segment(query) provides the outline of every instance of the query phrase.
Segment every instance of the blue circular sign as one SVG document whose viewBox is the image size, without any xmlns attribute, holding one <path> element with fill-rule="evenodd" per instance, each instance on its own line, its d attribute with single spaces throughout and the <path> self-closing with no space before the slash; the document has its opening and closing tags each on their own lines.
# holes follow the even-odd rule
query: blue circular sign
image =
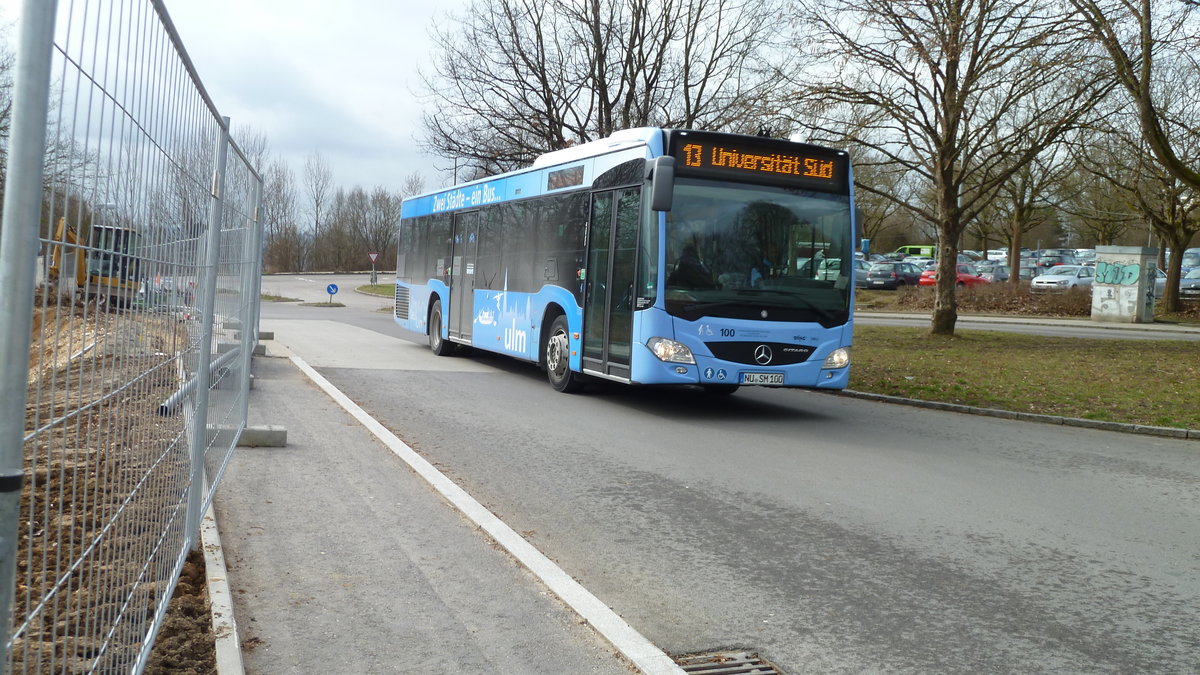
<svg viewBox="0 0 1200 675">
<path fill-rule="evenodd" d="M 327 294 L 334 295 L 338 293 L 338 285 L 330 283 L 327 287 Z"/>
</svg>

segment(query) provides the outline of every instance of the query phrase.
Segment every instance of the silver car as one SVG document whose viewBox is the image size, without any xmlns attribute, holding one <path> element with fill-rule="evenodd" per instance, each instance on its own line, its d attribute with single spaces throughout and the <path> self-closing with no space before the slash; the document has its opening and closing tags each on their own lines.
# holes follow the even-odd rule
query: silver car
<svg viewBox="0 0 1200 675">
<path fill-rule="evenodd" d="M 1188 271 L 1186 275 L 1181 280 L 1179 293 L 1180 299 L 1187 300 L 1200 300 L 1200 267 L 1196 267 Z"/>
<path fill-rule="evenodd" d="M 1094 278 L 1094 269 L 1088 266 L 1076 265 L 1060 265 L 1050 268 L 1042 274 L 1032 279 L 1031 284 L 1031 292 L 1065 292 L 1074 288 L 1091 288 Z"/>
</svg>

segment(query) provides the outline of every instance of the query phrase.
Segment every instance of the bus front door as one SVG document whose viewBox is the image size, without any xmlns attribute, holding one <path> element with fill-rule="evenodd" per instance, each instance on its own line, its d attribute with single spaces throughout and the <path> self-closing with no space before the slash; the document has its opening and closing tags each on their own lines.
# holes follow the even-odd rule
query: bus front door
<svg viewBox="0 0 1200 675">
<path fill-rule="evenodd" d="M 449 336 L 468 343 L 471 338 L 474 314 L 473 297 L 477 248 L 479 213 L 476 211 L 454 215 L 452 274 L 448 327 Z"/>
<path fill-rule="evenodd" d="M 584 305 L 583 370 L 628 381 L 630 374 L 630 364 L 637 236 L 640 213 L 641 188 L 628 188 L 594 193 L 592 197 Z"/>
</svg>

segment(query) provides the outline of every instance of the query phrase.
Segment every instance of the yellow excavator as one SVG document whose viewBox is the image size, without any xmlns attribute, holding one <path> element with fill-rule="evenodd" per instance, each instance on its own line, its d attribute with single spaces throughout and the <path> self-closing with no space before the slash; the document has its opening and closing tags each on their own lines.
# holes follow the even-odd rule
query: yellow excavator
<svg viewBox="0 0 1200 675">
<path fill-rule="evenodd" d="M 51 260 L 47 273 L 50 288 L 57 289 L 66 259 L 73 255 L 74 261 L 76 290 L 81 300 L 124 307 L 131 306 L 139 288 L 138 261 L 138 235 L 133 229 L 115 226 L 93 224 L 90 229 L 87 246 L 83 246 L 75 229 L 66 223 L 65 218 L 60 218 L 52 244 Z"/>
</svg>

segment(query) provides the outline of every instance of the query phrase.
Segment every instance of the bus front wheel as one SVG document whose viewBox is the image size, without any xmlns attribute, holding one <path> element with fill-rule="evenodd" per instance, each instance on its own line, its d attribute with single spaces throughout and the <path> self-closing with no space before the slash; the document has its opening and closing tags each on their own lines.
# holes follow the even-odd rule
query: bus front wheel
<svg viewBox="0 0 1200 675">
<path fill-rule="evenodd" d="M 442 328 L 443 322 L 441 305 L 440 300 L 435 300 L 431 309 L 428 326 L 428 336 L 430 348 L 435 355 L 440 356 L 447 356 L 453 353 L 453 349 L 454 345 L 446 340 L 442 336 Z"/>
<path fill-rule="evenodd" d="M 570 349 L 567 317 L 560 315 L 555 318 L 547 335 L 545 350 L 545 363 L 547 375 L 550 383 L 555 390 L 566 393 L 573 393 L 579 391 L 582 387 L 582 376 L 570 370 Z"/>
</svg>

